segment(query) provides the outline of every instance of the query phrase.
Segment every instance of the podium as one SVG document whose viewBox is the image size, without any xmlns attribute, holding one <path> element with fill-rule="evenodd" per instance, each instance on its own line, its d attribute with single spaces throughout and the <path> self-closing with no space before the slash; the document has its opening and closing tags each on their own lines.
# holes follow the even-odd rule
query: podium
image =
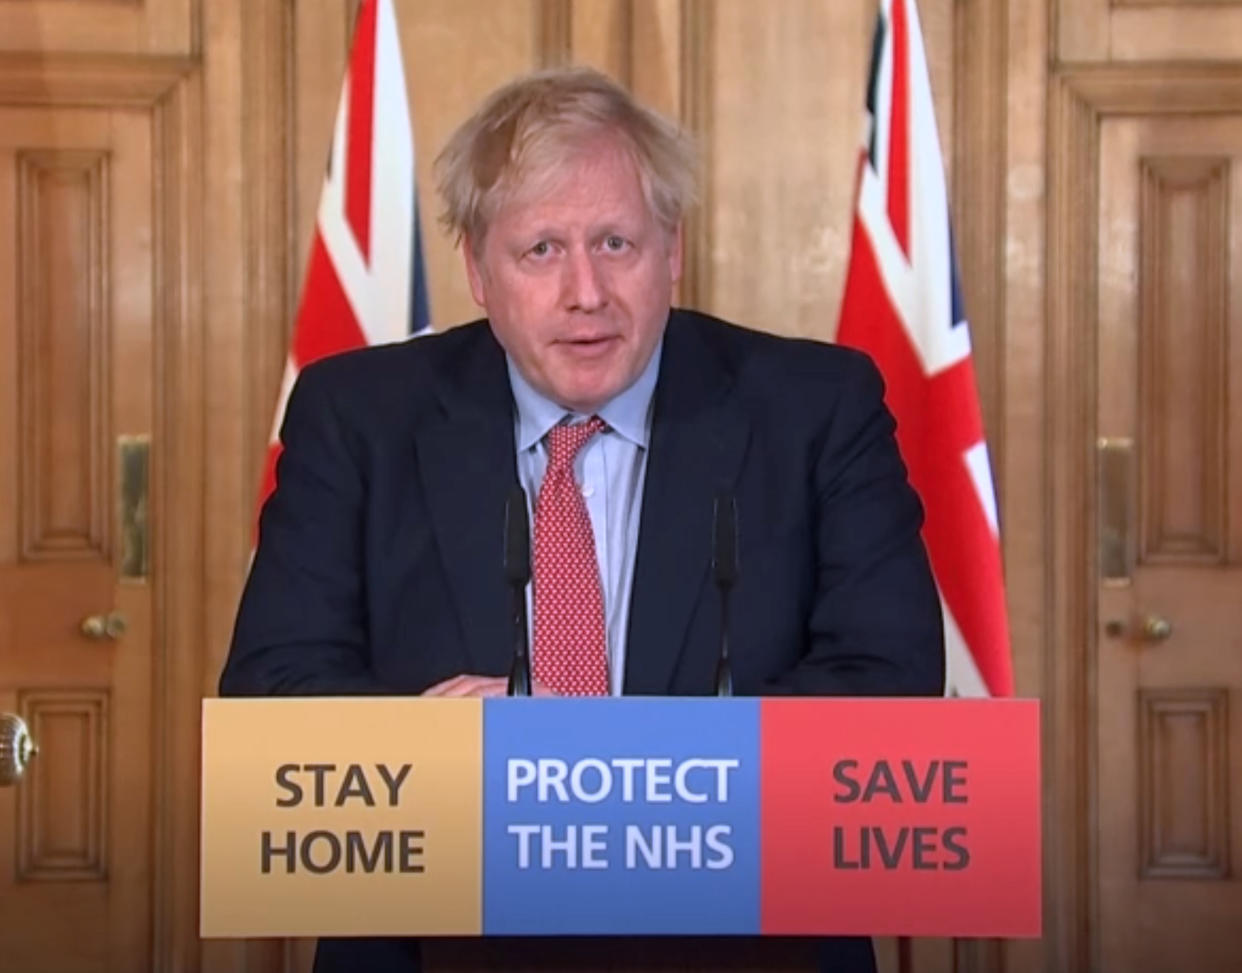
<svg viewBox="0 0 1242 973">
<path fill-rule="evenodd" d="M 1033 700 L 608 698 L 466 700 L 356 697 L 204 700 L 203 711 L 200 932 L 205 937 L 417 936 L 422 937 L 736 937 L 739 946 L 755 937 L 884 936 L 1037 937 L 1041 926 L 1039 707 Z"/>
</svg>

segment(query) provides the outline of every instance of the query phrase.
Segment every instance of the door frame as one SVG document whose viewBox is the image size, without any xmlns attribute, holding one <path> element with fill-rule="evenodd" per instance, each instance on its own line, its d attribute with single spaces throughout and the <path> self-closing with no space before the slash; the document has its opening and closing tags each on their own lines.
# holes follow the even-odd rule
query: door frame
<svg viewBox="0 0 1242 973">
<path fill-rule="evenodd" d="M 201 292 L 201 93 L 195 58 L 110 55 L 21 54 L 0 54 L 0 104 L 51 109 L 60 106 L 140 109 L 149 113 L 152 138 L 153 275 L 155 362 L 152 378 L 155 407 L 150 488 L 154 529 L 152 561 L 152 811 L 150 907 L 151 924 L 150 965 L 156 970 L 197 968 L 199 710 L 203 683 L 203 419 L 204 415 Z"/>
<path fill-rule="evenodd" d="M 1049 620 L 1045 645 L 1044 804 L 1048 892 L 1045 897 L 1046 969 L 1088 971 L 1100 966 L 1096 693 L 1097 571 L 1095 486 L 1098 298 L 1097 231 L 1099 200 L 1099 128 L 1107 116 L 1242 113 L 1242 66 L 1137 64 L 1090 66 L 1070 65 L 1054 70 L 1049 82 L 1048 131 L 1047 325 L 1045 347 L 1046 544 L 1045 617 Z"/>
</svg>

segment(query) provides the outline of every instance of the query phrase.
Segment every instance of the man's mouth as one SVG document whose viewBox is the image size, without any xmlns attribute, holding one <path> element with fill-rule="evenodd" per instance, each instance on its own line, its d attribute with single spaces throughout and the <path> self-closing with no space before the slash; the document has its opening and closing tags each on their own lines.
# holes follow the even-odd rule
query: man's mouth
<svg viewBox="0 0 1242 973">
<path fill-rule="evenodd" d="M 557 343 L 574 355 L 587 356 L 603 353 L 610 349 L 619 339 L 618 335 L 609 334 L 605 335 L 598 335 L 578 336 L 562 339 Z"/>
</svg>

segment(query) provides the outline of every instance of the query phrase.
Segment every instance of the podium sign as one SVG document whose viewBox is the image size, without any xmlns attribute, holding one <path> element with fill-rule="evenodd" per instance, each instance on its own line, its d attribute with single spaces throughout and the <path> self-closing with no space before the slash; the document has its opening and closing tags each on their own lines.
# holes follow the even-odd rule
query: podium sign
<svg viewBox="0 0 1242 973">
<path fill-rule="evenodd" d="M 368 698 L 204 700 L 200 933 L 205 937 L 420 935 L 841 934 L 1034 938 L 1040 934 L 1039 709 L 1035 700 L 735 699 L 642 698 L 453 700 Z"/>
</svg>

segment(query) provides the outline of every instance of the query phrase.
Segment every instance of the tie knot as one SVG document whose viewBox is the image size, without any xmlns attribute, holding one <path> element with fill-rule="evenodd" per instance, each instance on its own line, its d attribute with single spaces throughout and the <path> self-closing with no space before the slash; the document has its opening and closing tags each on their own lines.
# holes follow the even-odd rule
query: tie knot
<svg viewBox="0 0 1242 973">
<path fill-rule="evenodd" d="M 593 416 L 586 422 L 572 425 L 562 424 L 553 427 L 548 434 L 549 469 L 560 469 L 569 467 L 578 453 L 595 434 L 607 426 L 598 416 Z"/>
</svg>

